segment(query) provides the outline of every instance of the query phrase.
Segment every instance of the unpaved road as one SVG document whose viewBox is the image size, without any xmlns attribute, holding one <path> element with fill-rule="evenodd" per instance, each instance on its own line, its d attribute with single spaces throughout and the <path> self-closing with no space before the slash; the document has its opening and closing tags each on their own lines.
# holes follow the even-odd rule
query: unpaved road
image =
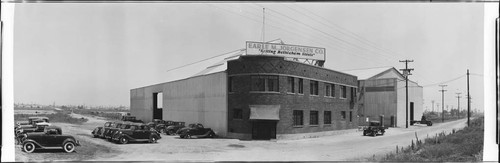
<svg viewBox="0 0 500 163">
<path fill-rule="evenodd" d="M 363 160 L 374 155 L 384 155 L 389 152 L 394 152 L 397 145 L 402 146 L 406 146 L 410 144 L 412 139 L 415 139 L 415 131 L 420 139 L 423 139 L 444 131 L 448 133 L 453 129 L 459 129 L 465 127 L 465 119 L 443 123 L 434 124 L 434 126 L 411 126 L 407 129 L 403 128 L 390 128 L 384 136 L 370 137 L 372 136 L 362 136 L 362 132 L 355 129 L 349 130 L 345 134 L 315 138 L 295 140 L 253 141 L 245 141 L 234 139 L 179 139 L 178 136 L 172 136 L 162 135 L 162 139 L 154 144 L 145 143 L 117 144 L 109 142 L 104 139 L 94 138 L 89 134 L 95 126 L 104 124 L 105 119 L 72 114 L 76 117 L 84 117 L 90 120 L 81 125 L 58 123 L 54 125 L 63 127 L 63 133 L 75 135 L 77 139 L 84 142 L 83 147 L 77 148 L 78 155 L 73 156 L 74 159 L 63 157 L 55 157 L 65 160 L 91 160 L 108 161 L 112 160 L 135 161 L 153 160 L 188 161 L 233 161 L 237 160 L 244 161 L 328 161 Z M 16 148 L 16 161 L 23 161 L 33 157 L 29 155 Z M 85 147 L 93 147 L 93 154 L 84 155 L 89 151 Z M 23 157 L 18 160 L 18 152 L 22 152 Z M 73 155 L 60 152 L 55 155 L 67 155 L 71 156 Z M 40 160 L 53 160 L 51 159 L 37 159 Z"/>
</svg>

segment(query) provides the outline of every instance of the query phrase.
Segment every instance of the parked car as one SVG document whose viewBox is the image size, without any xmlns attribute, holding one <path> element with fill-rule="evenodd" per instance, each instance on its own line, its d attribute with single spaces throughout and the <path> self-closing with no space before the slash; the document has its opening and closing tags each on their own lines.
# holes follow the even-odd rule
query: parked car
<svg viewBox="0 0 500 163">
<path fill-rule="evenodd" d="M 126 115 L 121 117 L 123 118 L 120 120 L 125 121 L 134 122 L 141 123 L 145 123 L 141 120 L 137 120 L 135 116 L 132 116 Z"/>
<path fill-rule="evenodd" d="M 177 133 L 180 137 L 181 138 L 188 138 L 186 139 L 195 138 L 212 138 L 216 136 L 215 132 L 212 129 L 208 128 L 204 128 L 204 126 L 203 125 L 199 123 L 194 123 L 196 124 L 189 124 L 189 126 L 181 129 L 177 131 Z"/>
<path fill-rule="evenodd" d="M 388 129 L 389 128 L 384 126 L 378 121 L 370 121 L 369 124 L 369 126 L 364 128 L 363 131 L 363 136 L 369 135 L 373 136 L 377 136 L 378 134 L 383 135 L 384 135 L 386 129 Z"/>
<path fill-rule="evenodd" d="M 165 133 L 166 135 L 167 131 L 166 128 L 169 126 L 174 125 L 174 121 L 170 121 L 166 120 L 168 121 L 157 119 L 155 119 L 151 122 L 147 123 L 148 126 L 162 133 Z"/>
<path fill-rule="evenodd" d="M 170 125 L 166 127 L 164 131 L 161 132 L 168 134 L 166 135 L 173 135 L 177 133 L 179 129 L 185 128 L 186 126 L 185 127 L 185 122 L 173 122 L 173 125 Z"/>
<path fill-rule="evenodd" d="M 161 137 L 159 133 L 155 130 L 151 130 L 151 129 L 148 125 L 144 124 L 133 123 L 131 124 L 127 124 L 125 128 L 123 129 L 119 129 L 113 136 L 112 140 L 115 142 L 123 144 L 127 144 L 127 143 L 132 141 L 136 142 L 145 141 L 152 143 L 156 143 Z"/>
<path fill-rule="evenodd" d="M 99 126 L 94 129 L 91 133 L 92 134 L 94 138 L 104 138 L 104 132 L 111 127 L 113 123 L 116 123 L 114 122 L 106 122 L 103 126 Z"/>
<path fill-rule="evenodd" d="M 417 123 L 418 124 L 426 124 L 428 126 L 432 126 L 433 123 L 429 120 L 427 120 L 425 116 L 422 116 L 420 121 L 415 120 L 411 120 L 410 123 L 410 125 L 413 125 Z"/>
<path fill-rule="evenodd" d="M 108 141 L 112 141 L 112 137 L 115 133 L 115 132 L 121 128 L 123 128 L 129 123 L 123 122 L 118 122 L 114 123 L 114 125 L 110 127 L 106 132 L 105 130 L 104 136 Z"/>
<path fill-rule="evenodd" d="M 74 151 L 76 146 L 80 146 L 79 141 L 72 136 L 68 135 L 63 135 L 61 128 L 54 126 L 49 126 L 44 129 L 44 132 L 40 133 L 28 133 L 24 134 L 22 141 L 22 148 L 24 152 L 31 153 L 38 149 L 63 149 L 64 151 L 69 153 Z"/>
</svg>

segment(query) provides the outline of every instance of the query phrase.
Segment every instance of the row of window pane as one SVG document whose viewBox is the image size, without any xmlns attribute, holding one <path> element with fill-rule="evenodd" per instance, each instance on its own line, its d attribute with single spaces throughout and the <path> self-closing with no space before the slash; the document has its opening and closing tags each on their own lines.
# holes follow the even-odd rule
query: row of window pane
<svg viewBox="0 0 500 163">
<path fill-rule="evenodd" d="M 303 110 L 293 110 L 293 125 L 296 126 L 300 126 L 304 125 L 303 122 Z M 317 111 L 310 111 L 310 125 L 318 125 L 319 123 L 319 112 Z M 332 124 L 332 112 L 330 111 L 324 111 L 324 124 Z M 341 117 L 344 121 L 346 118 L 346 111 L 341 111 Z M 349 114 L 349 121 L 352 122 L 352 111 L 350 111 Z"/>
<path fill-rule="evenodd" d="M 251 91 L 279 92 L 279 83 L 278 76 L 266 75 L 260 75 L 258 76 L 251 76 Z M 335 97 L 335 92 L 336 88 L 334 84 L 329 83 L 325 83 L 325 96 L 330 97 Z M 287 77 L 287 91 L 291 93 L 295 93 L 295 77 Z M 310 82 L 310 95 L 319 95 L 318 87 L 320 82 L 312 80 Z M 229 92 L 234 92 L 234 77 L 229 77 L 228 86 Z M 347 90 L 346 86 L 340 85 L 340 94 L 342 98 L 347 98 Z M 298 93 L 303 95 L 303 79 L 298 77 Z M 355 99 L 356 95 L 356 88 L 351 88 L 351 98 Z"/>
<path fill-rule="evenodd" d="M 279 92 L 279 89 L 278 76 L 267 76 L 261 75 L 263 76 L 251 76 L 251 91 L 258 91 L 275 92 Z"/>
</svg>

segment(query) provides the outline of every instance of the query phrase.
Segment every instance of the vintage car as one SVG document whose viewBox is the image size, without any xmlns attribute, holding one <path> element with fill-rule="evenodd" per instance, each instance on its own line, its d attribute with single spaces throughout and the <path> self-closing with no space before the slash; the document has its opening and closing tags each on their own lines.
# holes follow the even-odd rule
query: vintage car
<svg viewBox="0 0 500 163">
<path fill-rule="evenodd" d="M 420 121 L 414 120 L 412 120 L 410 121 L 410 125 L 419 124 L 426 124 L 428 126 L 432 126 L 433 123 L 429 120 L 427 120 L 425 116 L 422 116 Z"/>
<path fill-rule="evenodd" d="M 42 122 L 35 123 L 31 125 L 27 125 L 16 129 L 16 135 L 21 134 L 32 132 L 43 132 L 45 127 L 50 126 L 51 124 L 46 122 L 40 121 Z"/>
<path fill-rule="evenodd" d="M 120 129 L 123 129 L 128 126 L 125 126 L 131 122 L 117 122 L 113 125 L 115 126 L 111 126 L 104 134 L 104 136 L 108 141 L 112 141 L 112 138 L 115 133 Z"/>
<path fill-rule="evenodd" d="M 157 119 L 155 119 L 151 122 L 147 123 L 147 124 L 149 127 L 154 129 L 162 133 L 167 133 L 167 127 L 170 126 L 174 125 L 174 121 L 168 121 Z"/>
<path fill-rule="evenodd" d="M 388 129 L 388 127 L 384 127 L 379 121 L 370 121 L 369 124 L 369 126 L 363 128 L 363 136 L 369 135 L 373 136 L 377 136 L 378 134 L 383 135 L 384 135 L 386 129 Z"/>
<path fill-rule="evenodd" d="M 176 134 L 178 130 L 187 127 L 185 126 L 185 122 L 173 122 L 173 125 L 171 125 L 165 128 L 165 131 L 161 131 L 164 133 L 168 135 L 172 135 Z"/>
<path fill-rule="evenodd" d="M 177 133 L 180 137 L 181 138 L 188 138 L 186 139 L 195 138 L 212 138 L 216 136 L 215 132 L 212 129 L 208 128 L 204 128 L 204 126 L 203 125 L 199 123 L 194 123 L 196 124 L 189 124 L 189 126 L 181 129 L 177 131 Z"/>
<path fill-rule="evenodd" d="M 22 144 L 22 148 L 25 152 L 30 153 L 34 152 L 37 149 L 63 149 L 64 151 L 69 153 L 74 151 L 76 146 L 80 146 L 80 143 L 73 136 L 67 135 L 63 135 L 61 128 L 54 126 L 49 126 L 44 129 L 44 132 L 40 133 L 30 133 L 24 134 L 21 144 Z"/>
<path fill-rule="evenodd" d="M 121 117 L 123 118 L 120 120 L 125 121 L 134 122 L 141 123 L 145 123 L 141 120 L 137 120 L 135 116 L 132 116 L 126 115 Z"/>
<path fill-rule="evenodd" d="M 47 117 L 28 117 L 28 121 L 20 121 L 16 123 L 15 128 L 15 129 L 24 128 L 31 128 L 35 125 L 34 124 L 38 123 L 43 122 L 49 123 L 49 118 Z"/>
<path fill-rule="evenodd" d="M 113 136 L 112 140 L 117 143 L 126 144 L 131 141 L 136 142 L 146 141 L 152 143 L 156 143 L 158 139 L 162 139 L 159 133 L 155 130 L 151 130 L 151 129 L 148 125 L 144 124 L 134 123 L 130 123 L 132 124 L 127 124 L 125 128 L 123 129 L 119 129 Z"/>
<path fill-rule="evenodd" d="M 104 138 L 104 132 L 112 126 L 115 122 L 107 122 L 103 125 L 105 126 L 99 126 L 94 129 L 91 133 L 92 134 L 94 138 Z"/>
</svg>

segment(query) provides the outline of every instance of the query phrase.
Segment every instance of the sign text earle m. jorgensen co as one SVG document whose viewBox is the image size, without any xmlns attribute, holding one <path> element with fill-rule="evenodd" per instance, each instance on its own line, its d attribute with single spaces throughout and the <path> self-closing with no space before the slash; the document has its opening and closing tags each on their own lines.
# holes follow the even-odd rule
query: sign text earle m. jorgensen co
<svg viewBox="0 0 500 163">
<path fill-rule="evenodd" d="M 325 55 L 326 49 L 324 48 L 313 47 L 294 45 L 279 44 L 271 43 L 254 42 L 246 41 L 246 54 L 249 55 L 276 55 L 285 57 L 290 58 L 298 58 L 307 59 L 320 60 L 325 61 Z"/>
</svg>

